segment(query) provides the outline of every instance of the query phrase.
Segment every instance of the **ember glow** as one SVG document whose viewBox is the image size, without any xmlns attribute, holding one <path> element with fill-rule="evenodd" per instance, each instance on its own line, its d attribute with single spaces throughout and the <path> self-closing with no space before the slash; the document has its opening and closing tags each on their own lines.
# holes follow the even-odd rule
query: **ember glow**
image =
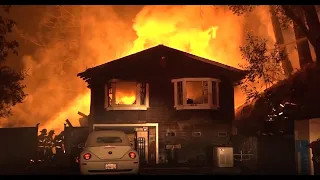
<svg viewBox="0 0 320 180">
<path fill-rule="evenodd" d="M 90 92 L 86 85 L 76 74 L 83 71 L 88 67 L 92 67 L 157 45 L 161 44 L 238 68 L 239 63 L 243 63 L 239 49 L 244 40 L 245 26 L 249 26 L 257 29 L 258 35 L 264 35 L 268 40 L 272 29 L 271 22 L 264 19 L 269 18 L 268 10 L 263 6 L 255 15 L 256 21 L 246 22 L 243 16 L 238 17 L 232 14 L 227 7 L 197 6 L 145 6 L 136 12 L 131 12 L 133 8 L 127 7 L 125 12 L 117 12 L 118 7 L 106 6 L 73 6 L 70 8 L 81 9 L 80 25 L 81 33 L 79 44 L 79 56 L 75 60 L 69 73 L 71 78 L 68 80 L 68 86 L 73 91 L 70 96 L 65 89 L 59 88 L 63 80 L 52 75 L 44 85 L 39 85 L 35 82 L 27 82 L 27 89 L 32 88 L 36 89 L 35 93 L 31 93 L 25 103 L 20 104 L 13 109 L 13 114 L 19 114 L 20 118 L 32 125 L 37 123 L 27 121 L 29 120 L 42 118 L 36 122 L 42 122 L 41 127 L 45 127 L 49 129 L 62 130 L 65 119 L 69 119 L 74 126 L 79 125 L 77 112 L 80 111 L 88 115 L 90 106 Z M 25 61 L 25 67 L 32 70 L 34 79 L 42 77 L 44 73 L 51 73 L 56 76 L 56 72 L 47 70 L 43 70 L 42 64 L 47 65 L 44 67 L 52 67 L 55 61 L 54 56 L 65 51 L 61 44 L 57 43 L 48 49 L 41 49 Z M 135 100 L 135 92 L 126 93 L 123 92 L 122 97 L 116 97 L 116 103 L 121 104 L 132 104 Z M 238 106 L 243 103 L 245 98 L 240 91 L 236 91 L 235 94 L 236 101 L 234 106 Z M 71 101 L 69 100 L 71 95 L 78 95 Z M 133 19 L 133 23 L 131 18 L 126 17 L 132 15 Z"/>
</svg>

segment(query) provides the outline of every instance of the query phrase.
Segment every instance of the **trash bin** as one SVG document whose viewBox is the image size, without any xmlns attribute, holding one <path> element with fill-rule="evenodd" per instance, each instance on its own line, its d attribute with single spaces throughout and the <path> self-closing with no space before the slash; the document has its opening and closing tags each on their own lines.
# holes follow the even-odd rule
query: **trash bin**
<svg viewBox="0 0 320 180">
<path fill-rule="evenodd" d="M 225 168 L 228 167 L 232 167 L 234 166 L 233 147 L 214 147 L 213 156 L 214 158 L 215 166 L 221 168 L 221 167 Z"/>
</svg>

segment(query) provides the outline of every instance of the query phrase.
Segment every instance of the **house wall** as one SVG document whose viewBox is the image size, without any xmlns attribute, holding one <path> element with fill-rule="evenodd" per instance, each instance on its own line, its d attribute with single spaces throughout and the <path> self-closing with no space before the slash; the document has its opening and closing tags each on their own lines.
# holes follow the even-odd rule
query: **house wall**
<svg viewBox="0 0 320 180">
<path fill-rule="evenodd" d="M 231 135 L 231 123 L 234 117 L 234 112 L 233 85 L 226 80 L 222 80 L 220 84 L 220 108 L 217 110 L 182 110 L 178 111 L 174 109 L 174 94 L 173 85 L 170 78 L 163 76 L 156 76 L 148 79 L 149 87 L 149 103 L 150 107 L 147 111 L 127 110 L 122 110 L 106 111 L 104 108 L 104 84 L 96 85 L 91 87 L 92 95 L 91 102 L 90 121 L 103 124 L 108 123 L 159 123 L 159 147 L 160 161 L 165 162 L 167 158 L 166 155 L 166 145 L 181 144 L 181 148 L 179 151 L 179 161 L 193 161 L 207 163 L 206 156 L 208 146 L 227 144 L 229 141 L 229 136 L 223 137 L 218 136 L 219 132 L 225 132 Z M 201 137 L 192 137 L 192 132 L 201 132 Z M 167 132 L 175 132 L 175 136 L 167 136 Z"/>
<path fill-rule="evenodd" d="M 308 174 L 312 175 L 314 174 L 312 158 L 312 150 L 307 146 L 311 143 L 319 138 L 320 138 L 320 118 L 317 118 L 313 119 L 301 120 L 295 121 L 295 131 L 296 149 L 297 169 L 299 174 Z"/>
</svg>

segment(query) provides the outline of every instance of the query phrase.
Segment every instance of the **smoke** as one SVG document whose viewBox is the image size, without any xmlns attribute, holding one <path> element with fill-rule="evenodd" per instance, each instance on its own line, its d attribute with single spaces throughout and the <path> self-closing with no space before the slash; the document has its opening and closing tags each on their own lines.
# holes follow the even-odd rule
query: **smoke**
<svg viewBox="0 0 320 180">
<path fill-rule="evenodd" d="M 44 27 L 44 22 L 48 22 L 48 18 L 45 14 L 39 26 L 45 35 L 50 34 L 50 38 L 46 39 L 48 46 L 44 47 L 38 47 L 36 53 L 23 56 L 24 68 L 29 74 L 25 82 L 27 86 L 26 92 L 29 94 L 24 103 L 18 105 L 13 108 L 13 116 L 2 122 L 9 122 L 17 126 L 32 126 L 39 122 L 44 127 L 61 130 L 64 122 L 67 118 L 75 125 L 79 125 L 77 110 L 89 115 L 90 93 L 85 83 L 75 75 L 88 68 L 159 44 L 163 44 L 223 63 L 235 67 L 244 62 L 241 58 L 239 46 L 243 44 L 246 31 L 251 29 L 255 34 L 266 38 L 274 44 L 274 36 L 269 13 L 266 7 L 261 7 L 249 16 L 243 16 L 239 17 L 232 14 L 227 7 L 197 6 L 146 6 L 142 7 L 134 6 L 69 6 L 68 11 L 61 9 L 59 15 L 63 25 L 59 30 L 52 28 Z M 240 90 L 236 87 L 235 94 L 235 107 L 240 106 L 246 99 Z"/>
</svg>

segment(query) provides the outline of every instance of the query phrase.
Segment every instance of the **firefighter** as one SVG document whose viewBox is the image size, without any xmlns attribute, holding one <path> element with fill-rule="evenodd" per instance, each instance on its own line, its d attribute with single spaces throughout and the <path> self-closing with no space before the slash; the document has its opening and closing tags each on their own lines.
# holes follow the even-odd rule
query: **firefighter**
<svg viewBox="0 0 320 180">
<path fill-rule="evenodd" d="M 48 135 L 46 136 L 45 143 L 46 147 L 45 145 L 46 153 L 46 158 L 50 164 L 50 161 L 51 163 L 53 157 L 53 153 L 52 149 L 54 144 L 53 138 L 54 132 L 54 130 L 50 130 L 52 131 L 49 131 Z"/>
<path fill-rule="evenodd" d="M 56 150 L 55 159 L 58 164 L 60 164 L 62 162 L 65 151 L 64 148 L 64 137 L 63 130 L 60 134 L 54 137 L 54 146 Z"/>
<path fill-rule="evenodd" d="M 310 148 L 312 149 L 312 154 L 313 154 L 312 158 L 314 170 L 314 175 L 320 175 L 320 138 L 310 144 Z"/>
<path fill-rule="evenodd" d="M 43 161 L 45 156 L 46 151 L 45 146 L 46 148 L 46 143 L 47 129 L 43 129 L 40 131 L 40 135 L 38 137 L 38 150 L 37 157 L 38 161 Z"/>
<path fill-rule="evenodd" d="M 60 152 L 64 153 L 65 152 L 64 149 L 64 136 L 63 132 L 64 134 L 63 130 L 59 135 L 55 136 L 54 141 L 54 145 L 56 149 L 56 152 Z"/>
</svg>

